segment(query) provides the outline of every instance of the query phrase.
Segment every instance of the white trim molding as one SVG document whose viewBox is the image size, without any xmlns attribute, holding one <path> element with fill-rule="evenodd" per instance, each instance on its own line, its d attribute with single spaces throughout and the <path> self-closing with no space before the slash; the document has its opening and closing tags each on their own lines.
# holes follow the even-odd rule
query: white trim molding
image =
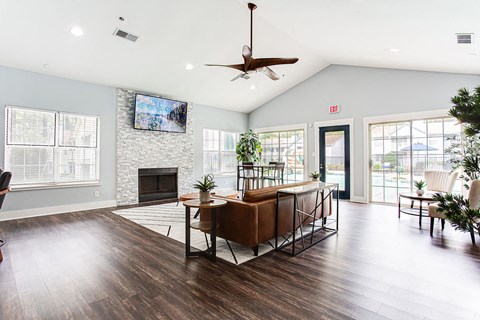
<svg viewBox="0 0 480 320">
<path fill-rule="evenodd" d="M 404 113 L 367 117 L 363 117 L 363 140 L 365 145 L 364 164 L 364 174 L 363 172 L 364 180 L 364 194 L 365 202 L 368 203 L 370 202 L 370 181 L 369 177 L 370 173 L 370 144 L 369 127 L 371 124 L 391 122 L 395 122 L 413 120 L 418 120 L 422 119 L 446 117 L 448 116 L 448 109 L 439 109 L 435 110 L 425 111 L 406 113 Z"/>
<path fill-rule="evenodd" d="M 324 121 L 314 122 L 314 128 L 315 152 L 314 156 L 315 158 L 315 169 L 317 170 L 319 167 L 319 130 L 322 127 L 326 127 L 344 125 L 349 125 L 350 155 L 350 195 L 349 197 L 351 201 L 358 202 L 353 200 L 356 199 L 354 190 L 355 186 L 354 182 L 355 172 L 355 165 L 354 142 L 353 138 L 354 126 L 354 118 L 348 118 L 346 119 L 340 119 Z"/>
<path fill-rule="evenodd" d="M 307 123 L 302 123 L 300 124 L 283 125 L 277 126 L 267 127 L 261 128 L 257 128 L 253 129 L 253 131 L 258 132 L 268 132 L 281 131 L 298 130 L 302 129 L 306 131 L 307 131 L 308 125 Z"/>
<path fill-rule="evenodd" d="M 5 211 L 0 214 L 0 221 L 12 220 L 14 219 L 27 218 L 57 214 L 64 213 L 87 210 L 97 209 L 102 208 L 114 207 L 118 206 L 116 200 L 106 200 L 108 201 L 103 201 L 84 203 L 65 205 L 50 207 L 46 207 L 30 209 L 7 211 Z"/>
</svg>

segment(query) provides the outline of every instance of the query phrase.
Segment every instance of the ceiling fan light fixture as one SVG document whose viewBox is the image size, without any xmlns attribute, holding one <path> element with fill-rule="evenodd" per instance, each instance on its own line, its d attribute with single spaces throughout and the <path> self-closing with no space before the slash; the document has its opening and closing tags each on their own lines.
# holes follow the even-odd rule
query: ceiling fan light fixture
<svg viewBox="0 0 480 320">
<path fill-rule="evenodd" d="M 70 29 L 70 32 L 75 36 L 79 37 L 84 35 L 84 34 L 83 30 L 79 27 L 75 26 Z"/>
</svg>

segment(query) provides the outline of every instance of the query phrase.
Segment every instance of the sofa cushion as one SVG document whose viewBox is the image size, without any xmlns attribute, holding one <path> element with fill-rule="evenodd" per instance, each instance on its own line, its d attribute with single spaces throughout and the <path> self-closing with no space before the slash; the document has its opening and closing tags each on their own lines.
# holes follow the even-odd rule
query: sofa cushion
<svg viewBox="0 0 480 320">
<path fill-rule="evenodd" d="M 297 186 L 303 185 L 311 183 L 316 183 L 313 181 L 306 181 L 302 182 L 281 185 L 250 190 L 246 191 L 243 198 L 243 202 L 250 202 L 248 203 L 262 201 L 276 198 L 277 194 L 277 190 L 280 189 Z"/>
</svg>

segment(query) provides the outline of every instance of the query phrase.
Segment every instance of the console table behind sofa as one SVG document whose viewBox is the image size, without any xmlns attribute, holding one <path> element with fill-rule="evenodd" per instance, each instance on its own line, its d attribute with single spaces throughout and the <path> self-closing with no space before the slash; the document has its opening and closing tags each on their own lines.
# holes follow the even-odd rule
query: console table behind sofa
<svg viewBox="0 0 480 320">
<path fill-rule="evenodd" d="M 275 238 L 275 230 L 277 194 L 277 190 L 283 188 L 311 184 L 316 182 L 310 181 L 270 187 L 252 190 L 248 190 L 245 194 L 243 200 L 220 198 L 227 201 L 227 205 L 217 209 L 217 236 L 249 247 L 253 249 L 255 255 L 258 255 L 258 246 L 259 244 Z M 279 208 L 279 233 L 285 233 L 292 229 L 291 209 L 293 205 L 293 200 L 290 196 L 281 200 Z M 309 194 L 301 197 L 302 204 L 307 208 L 314 208 L 316 199 L 314 194 Z M 332 200 L 330 196 L 325 202 L 324 208 L 325 212 L 324 216 L 330 216 Z M 201 220 L 210 220 L 209 213 L 201 211 Z M 321 210 L 317 210 L 318 219 L 322 214 Z"/>
</svg>

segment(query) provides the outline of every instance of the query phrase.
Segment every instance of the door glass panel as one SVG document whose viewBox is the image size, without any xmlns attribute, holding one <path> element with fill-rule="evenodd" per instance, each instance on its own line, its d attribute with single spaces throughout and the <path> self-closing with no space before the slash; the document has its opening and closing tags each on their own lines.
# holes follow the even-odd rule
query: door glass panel
<svg viewBox="0 0 480 320">
<path fill-rule="evenodd" d="M 326 173 L 325 182 L 338 183 L 341 191 L 345 191 L 345 152 L 344 148 L 345 144 L 345 136 L 344 131 L 331 131 L 325 133 L 325 163 Z"/>
</svg>

